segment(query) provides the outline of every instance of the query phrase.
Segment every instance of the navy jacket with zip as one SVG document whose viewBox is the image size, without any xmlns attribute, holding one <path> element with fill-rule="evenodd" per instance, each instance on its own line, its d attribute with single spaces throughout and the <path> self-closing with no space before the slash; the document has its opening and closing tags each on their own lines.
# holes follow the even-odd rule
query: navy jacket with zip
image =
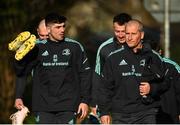
<svg viewBox="0 0 180 125">
<path fill-rule="evenodd" d="M 165 63 L 169 70 L 169 74 L 168 72 L 167 77 L 171 79 L 170 82 L 170 86 L 168 90 L 163 95 L 162 93 L 161 100 L 161 108 L 160 113 L 163 113 L 158 115 L 158 123 L 163 124 L 168 124 L 166 123 L 172 124 L 179 123 L 180 107 L 180 66 L 175 62 L 169 59 L 164 57 L 163 59 Z"/>
<path fill-rule="evenodd" d="M 102 43 L 98 49 L 96 57 L 96 61 L 95 70 L 93 71 L 92 84 L 92 97 L 91 106 L 94 107 L 97 105 L 99 96 L 98 90 L 100 81 L 101 81 L 100 76 L 102 72 L 103 67 L 107 59 L 111 53 L 112 52 L 124 46 L 124 44 L 120 44 L 117 39 L 116 37 L 112 37 L 110 38 L 104 42 Z"/>
<path fill-rule="evenodd" d="M 27 54 L 21 61 L 15 61 L 15 70 L 18 78 L 16 85 L 16 98 L 22 98 L 25 86 L 25 80 L 28 74 L 33 70 L 33 74 L 32 103 L 32 110 L 35 111 L 76 111 L 80 103 L 84 103 L 89 104 L 90 98 L 90 90 L 91 86 L 90 79 L 90 69 L 87 57 L 85 52 L 83 48 L 80 43 L 74 40 L 66 38 L 64 40 L 57 42 L 52 41 L 48 39 L 47 41 L 42 41 L 41 43 L 37 43 L 34 49 Z"/>
<path fill-rule="evenodd" d="M 101 115 L 107 115 L 111 112 L 118 113 L 130 113 L 137 112 L 160 106 L 159 100 L 160 94 L 168 89 L 169 85 L 167 82 L 162 82 L 166 71 L 167 70 L 162 59 L 158 54 L 151 50 L 147 44 L 143 44 L 143 48 L 137 53 L 133 53 L 133 51 L 125 45 L 125 46 L 112 52 L 108 59 L 107 59 L 103 69 L 102 76 L 102 80 L 101 84 L 99 88 L 100 96 L 98 105 L 99 105 Z M 142 101 L 142 97 L 139 91 L 139 86 L 141 82 L 150 82 L 151 90 L 149 95 L 153 98 L 153 102 L 145 105 Z"/>
</svg>

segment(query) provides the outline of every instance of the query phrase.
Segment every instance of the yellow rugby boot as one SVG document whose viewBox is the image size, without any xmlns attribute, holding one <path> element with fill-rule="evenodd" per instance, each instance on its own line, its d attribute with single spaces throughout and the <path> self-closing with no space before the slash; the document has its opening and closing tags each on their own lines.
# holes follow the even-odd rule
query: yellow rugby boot
<svg viewBox="0 0 180 125">
<path fill-rule="evenodd" d="M 32 34 L 29 39 L 24 42 L 19 48 L 16 52 L 15 57 L 15 59 L 19 61 L 20 60 L 31 50 L 34 48 L 36 40 L 36 36 Z"/>
<path fill-rule="evenodd" d="M 30 38 L 31 33 L 27 31 L 23 31 L 25 32 L 20 33 L 13 41 L 9 43 L 8 48 L 8 49 L 12 51 L 16 51 L 24 42 L 25 41 L 29 38 Z"/>
</svg>

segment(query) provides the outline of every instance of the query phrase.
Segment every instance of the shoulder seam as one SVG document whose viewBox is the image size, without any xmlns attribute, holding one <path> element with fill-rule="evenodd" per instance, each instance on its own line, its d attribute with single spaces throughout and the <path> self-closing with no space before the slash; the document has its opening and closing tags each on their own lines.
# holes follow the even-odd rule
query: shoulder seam
<svg viewBox="0 0 180 125">
<path fill-rule="evenodd" d="M 109 57 L 114 54 L 120 52 L 124 50 L 124 46 L 122 46 L 122 47 L 110 53 L 108 56 Z"/>
<path fill-rule="evenodd" d="M 168 58 L 164 57 L 163 60 L 164 62 L 174 65 L 176 69 L 178 72 L 179 74 L 180 72 L 180 66 L 175 62 Z"/>
<path fill-rule="evenodd" d="M 65 40 L 65 41 L 78 44 L 80 47 L 83 52 L 84 50 L 84 49 L 82 45 L 77 41 L 66 37 Z"/>
<path fill-rule="evenodd" d="M 163 61 L 163 58 L 158 54 L 160 53 L 155 52 L 157 51 L 152 50 L 152 52 L 158 56 L 161 61 Z"/>
</svg>

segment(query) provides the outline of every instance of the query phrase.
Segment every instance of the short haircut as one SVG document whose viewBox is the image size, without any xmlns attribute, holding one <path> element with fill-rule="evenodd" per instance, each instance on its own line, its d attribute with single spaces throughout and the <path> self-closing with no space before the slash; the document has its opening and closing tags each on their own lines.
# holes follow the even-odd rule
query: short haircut
<svg viewBox="0 0 180 125">
<path fill-rule="evenodd" d="M 58 24 L 66 22 L 67 18 L 64 16 L 60 15 L 57 13 L 48 13 L 50 14 L 46 15 L 45 19 L 45 23 L 47 27 L 49 24 L 58 23 Z"/>
<path fill-rule="evenodd" d="M 132 18 L 129 14 L 125 13 L 121 13 L 119 14 L 115 16 L 114 15 L 113 22 L 113 23 L 117 22 L 119 25 L 123 25 L 132 19 Z"/>
<path fill-rule="evenodd" d="M 138 24 L 138 29 L 140 32 L 144 32 L 144 27 L 142 22 L 136 19 L 133 19 L 129 21 L 126 25 Z"/>
</svg>

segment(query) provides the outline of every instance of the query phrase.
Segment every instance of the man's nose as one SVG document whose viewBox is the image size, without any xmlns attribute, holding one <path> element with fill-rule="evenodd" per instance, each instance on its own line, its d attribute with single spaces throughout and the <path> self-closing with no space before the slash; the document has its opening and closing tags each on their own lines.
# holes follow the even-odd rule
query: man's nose
<svg viewBox="0 0 180 125">
<path fill-rule="evenodd" d="M 125 36 L 125 33 L 121 32 L 119 34 L 120 38 L 121 37 Z"/>
<path fill-rule="evenodd" d="M 131 35 L 126 35 L 126 39 L 127 41 L 131 39 L 130 36 Z"/>
</svg>

